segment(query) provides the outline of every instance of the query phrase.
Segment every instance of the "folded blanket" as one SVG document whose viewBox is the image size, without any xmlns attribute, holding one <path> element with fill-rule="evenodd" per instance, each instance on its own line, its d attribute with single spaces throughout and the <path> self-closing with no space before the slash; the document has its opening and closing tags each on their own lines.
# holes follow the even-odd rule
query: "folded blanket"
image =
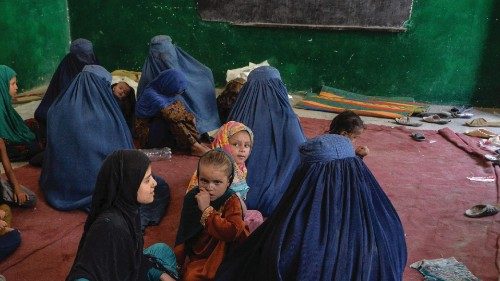
<svg viewBox="0 0 500 281">
<path fill-rule="evenodd" d="M 359 115 L 386 118 L 394 119 L 404 116 L 409 116 L 415 113 L 426 111 L 427 105 L 420 103 L 416 103 L 412 98 L 400 97 L 379 97 L 367 96 L 325 86 L 323 86 L 319 94 L 309 93 L 306 96 L 297 106 L 306 109 L 339 113 L 347 109 L 351 110 Z"/>
</svg>

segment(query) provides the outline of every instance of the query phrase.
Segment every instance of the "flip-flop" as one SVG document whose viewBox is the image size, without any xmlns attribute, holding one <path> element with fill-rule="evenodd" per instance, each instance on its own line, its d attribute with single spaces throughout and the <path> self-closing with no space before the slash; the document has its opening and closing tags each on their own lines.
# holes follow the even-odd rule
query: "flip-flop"
<svg viewBox="0 0 500 281">
<path fill-rule="evenodd" d="M 425 141 L 426 139 L 426 138 L 423 134 L 418 132 L 415 132 L 411 134 L 411 137 L 415 140 L 421 142 L 421 141 Z"/>
<path fill-rule="evenodd" d="M 402 117 L 400 118 L 396 118 L 394 119 L 397 124 L 409 126 L 417 127 L 422 125 L 422 123 L 412 122 L 410 118 L 408 117 Z"/>
<path fill-rule="evenodd" d="M 452 113 L 442 111 L 444 112 L 434 112 L 436 113 L 428 112 L 424 112 L 416 115 L 418 116 L 424 118 L 422 117 L 427 117 L 431 116 L 436 115 L 442 118 L 450 118 L 452 117 Z"/>
<path fill-rule="evenodd" d="M 492 205 L 488 204 L 478 204 L 480 205 L 476 205 L 465 211 L 464 215 L 468 217 L 475 218 L 489 216 L 497 214 L 499 210 L 498 208 Z"/>
<path fill-rule="evenodd" d="M 452 112 L 451 115 L 451 117 L 456 118 L 460 118 L 469 119 L 473 117 L 475 115 L 472 113 L 458 113 Z"/>
<path fill-rule="evenodd" d="M 448 119 L 444 119 L 442 118 L 438 115 L 431 115 L 433 116 L 429 116 L 423 117 L 423 120 L 430 123 L 440 124 L 443 125 L 448 123 L 452 120 Z"/>
<path fill-rule="evenodd" d="M 482 129 L 478 129 L 471 131 L 467 131 L 463 134 L 474 137 L 486 138 L 488 139 L 497 136 L 495 133 L 485 129 L 480 128 Z"/>
<path fill-rule="evenodd" d="M 467 126 L 476 127 L 500 127 L 500 121 L 488 121 L 484 118 L 478 118 L 473 120 L 472 120 L 465 123 Z"/>
</svg>

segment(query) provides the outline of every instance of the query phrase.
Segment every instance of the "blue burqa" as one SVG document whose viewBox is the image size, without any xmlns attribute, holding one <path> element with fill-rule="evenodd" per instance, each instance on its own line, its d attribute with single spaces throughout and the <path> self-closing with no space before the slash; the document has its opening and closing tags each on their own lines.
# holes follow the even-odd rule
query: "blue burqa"
<svg viewBox="0 0 500 281">
<path fill-rule="evenodd" d="M 187 89 L 180 97 L 186 106 L 196 116 L 196 125 L 197 129 L 200 134 L 219 128 L 220 124 L 216 102 L 215 87 L 212 71 L 180 48 L 172 44 L 170 36 L 163 35 L 159 35 L 152 38 L 150 46 L 149 54 L 143 66 L 140 80 L 138 86 L 137 96 L 140 97 L 150 82 L 154 80 L 163 70 L 172 69 L 176 69 L 184 73 L 188 81 Z"/>
<path fill-rule="evenodd" d="M 299 163 L 298 146 L 306 140 L 298 119 L 293 111 L 288 99 L 288 94 L 277 69 L 267 66 L 254 69 L 248 76 L 248 80 L 239 92 L 238 97 L 228 119 L 242 123 L 249 127 L 254 133 L 254 142 L 252 151 L 246 163 L 248 171 L 247 181 L 250 188 L 247 196 L 246 203 L 249 209 L 257 209 L 265 216 L 270 216 L 289 185 L 291 177 Z"/>
<path fill-rule="evenodd" d="M 99 64 L 93 52 L 93 45 L 89 40 L 80 38 L 73 41 L 70 46 L 70 51 L 62 60 L 52 77 L 46 92 L 41 102 L 35 111 L 34 117 L 40 124 L 42 128 L 42 134 L 45 135 L 45 131 L 47 118 L 47 112 L 52 104 L 60 94 L 64 92 L 69 85 L 76 76 L 82 70 L 85 65 Z"/>
<path fill-rule="evenodd" d="M 107 156 L 117 150 L 134 148 L 130 131 L 111 89 L 111 75 L 106 69 L 97 65 L 87 65 L 75 78 L 64 93 L 55 100 L 48 113 L 47 144 L 40 180 L 40 185 L 47 201 L 50 205 L 59 210 L 65 210 L 82 209 L 89 212 L 96 179 L 102 163 Z M 154 176 L 158 184 L 155 190 L 155 200 L 150 204 L 141 206 L 141 228 L 153 224 L 158 224 L 165 211 L 170 199 L 170 192 L 168 184 L 162 179 Z"/>
<path fill-rule="evenodd" d="M 300 147 L 301 163 L 294 175 L 290 186 L 274 213 L 238 248 L 226 256 L 217 273 L 216 280 L 220 281 L 231 280 L 247 281 L 252 280 L 296 280 L 306 281 L 355 280 L 392 281 L 401 280 L 407 259 L 407 253 L 403 228 L 397 213 L 375 178 L 361 159 L 356 156 L 349 139 L 339 135 L 324 135 L 306 142 Z"/>
<path fill-rule="evenodd" d="M 89 65 L 84 67 L 81 73 L 77 75 L 66 91 L 56 99 L 50 108 L 47 118 L 47 144 L 40 181 L 40 185 L 48 203 L 57 209 L 62 210 L 85 209 L 90 207 L 95 180 L 102 162 L 109 154 L 116 150 L 133 148 L 131 135 L 120 109 L 111 91 L 111 75 L 103 67 L 96 65 Z"/>
</svg>

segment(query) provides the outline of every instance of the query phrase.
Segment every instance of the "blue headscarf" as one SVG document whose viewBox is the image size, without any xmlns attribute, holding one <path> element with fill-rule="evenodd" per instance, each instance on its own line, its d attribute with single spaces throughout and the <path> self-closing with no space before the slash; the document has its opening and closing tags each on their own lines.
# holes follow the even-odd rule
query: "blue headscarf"
<svg viewBox="0 0 500 281">
<path fill-rule="evenodd" d="M 99 64 L 94 54 L 92 43 L 86 39 L 79 38 L 73 41 L 70 46 L 70 51 L 62 60 L 52 77 L 46 92 L 41 102 L 37 108 L 34 115 L 35 119 L 39 122 L 43 130 L 45 129 L 47 118 L 47 113 L 50 107 L 57 97 L 66 90 L 69 85 L 76 76 L 83 68 L 86 65 Z M 44 130 L 41 134 L 45 134 Z"/>
<path fill-rule="evenodd" d="M 184 73 L 188 82 L 186 92 L 179 97 L 190 111 L 195 115 L 197 131 L 201 134 L 216 129 L 220 126 L 220 122 L 217 109 L 214 80 L 211 70 L 177 46 L 173 45 L 170 37 L 165 35 L 159 35 L 152 38 L 148 57 L 143 65 L 141 76 L 138 87 L 137 96 L 141 96 L 150 82 L 157 77 L 161 71 L 168 69 L 176 69 Z"/>
<path fill-rule="evenodd" d="M 177 100 L 180 94 L 185 92 L 187 85 L 187 81 L 185 75 L 181 72 L 174 69 L 170 69 L 161 72 L 148 86 L 143 93 L 138 99 L 136 105 L 136 116 L 140 118 L 150 118 L 158 114 L 164 107 L 168 106 Z"/>
<path fill-rule="evenodd" d="M 47 144 L 42 172 L 40 178 L 40 186 L 45 195 L 47 202 L 55 208 L 61 210 L 86 209 L 90 207 L 95 181 L 102 162 L 109 154 L 118 149 L 129 149 L 133 148 L 131 135 L 118 104 L 114 98 L 111 88 L 111 74 L 102 67 L 97 65 L 89 65 L 84 67 L 81 73 L 77 75 L 66 91 L 55 100 L 48 113 Z"/>
<path fill-rule="evenodd" d="M 396 281 L 402 280 L 407 258 L 407 253 L 403 227 L 396 211 L 378 183 L 362 160 L 356 157 L 352 144 L 348 138 L 338 135 L 323 135 L 304 143 L 300 148 L 302 162 L 294 174 L 290 186 L 273 214 L 240 246 L 226 257 L 219 269 L 215 280 L 221 281 L 230 280 L 312 280 L 316 281 L 345 280 L 373 280 Z"/>
<path fill-rule="evenodd" d="M 254 133 L 254 142 L 252 152 L 247 161 L 248 174 L 247 179 L 250 190 L 247 196 L 246 203 L 249 209 L 258 209 L 265 217 L 271 214 L 289 185 L 292 173 L 299 164 L 298 146 L 306 140 L 298 119 L 293 111 L 289 102 L 286 88 L 277 69 L 267 66 L 263 66 L 253 70 L 249 75 L 248 80 L 241 89 L 235 104 L 229 116 L 228 120 L 236 121 L 247 125 Z"/>
</svg>

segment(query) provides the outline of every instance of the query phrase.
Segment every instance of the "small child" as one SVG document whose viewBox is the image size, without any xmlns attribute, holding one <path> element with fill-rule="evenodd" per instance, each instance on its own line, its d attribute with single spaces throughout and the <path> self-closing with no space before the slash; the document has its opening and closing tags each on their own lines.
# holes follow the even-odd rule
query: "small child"
<svg viewBox="0 0 500 281">
<path fill-rule="evenodd" d="M 186 194 L 184 201 L 174 250 L 178 265 L 182 268 L 183 280 L 213 280 L 219 266 L 227 252 L 248 237 L 249 232 L 243 220 L 243 211 L 240 200 L 233 190 L 229 189 L 235 175 L 234 163 L 230 155 L 220 149 L 215 149 L 204 154 L 200 159 L 198 165 L 198 185 Z"/>
<path fill-rule="evenodd" d="M 344 136 L 350 139 L 354 146 L 356 138 L 360 136 L 364 130 L 365 126 L 363 121 L 357 114 L 350 110 L 346 110 L 338 114 L 332 121 L 328 133 L 332 134 L 336 134 Z M 355 151 L 356 155 L 362 158 L 369 154 L 369 150 L 367 146 L 356 146 Z"/>
<path fill-rule="evenodd" d="M 20 234 L 18 230 L 11 228 L 11 221 L 12 217 L 10 209 L 8 205 L 4 204 L 0 204 L 0 262 L 16 250 L 20 244 L 21 240 Z"/>
<path fill-rule="evenodd" d="M 237 78 L 230 81 L 226 84 L 225 88 L 221 94 L 217 98 L 217 106 L 219 114 L 220 119 L 223 123 L 228 119 L 229 114 L 233 106 L 236 101 L 239 91 L 243 86 L 246 81 L 242 78 Z"/>
<path fill-rule="evenodd" d="M 135 90 L 137 86 L 137 82 L 127 77 L 123 76 L 112 76 L 112 91 L 119 105 L 128 126 L 132 132 L 134 121 L 134 115 L 136 100 L 135 94 Z"/>
<path fill-rule="evenodd" d="M 245 163 L 251 152 L 253 144 L 254 138 L 252 130 L 245 125 L 235 121 L 229 121 L 220 127 L 215 135 L 212 144 L 212 149 L 219 148 L 223 149 L 225 152 L 231 155 L 234 161 L 235 176 L 229 188 L 234 191 L 240 197 L 244 214 L 244 219 L 250 230 L 251 233 L 261 224 L 263 223 L 263 216 L 258 210 L 247 210 L 246 205 L 244 201 L 250 188 L 246 182 L 247 170 Z M 198 184 L 197 172 L 195 172 L 192 177 L 187 189 L 187 193 Z"/>
</svg>

